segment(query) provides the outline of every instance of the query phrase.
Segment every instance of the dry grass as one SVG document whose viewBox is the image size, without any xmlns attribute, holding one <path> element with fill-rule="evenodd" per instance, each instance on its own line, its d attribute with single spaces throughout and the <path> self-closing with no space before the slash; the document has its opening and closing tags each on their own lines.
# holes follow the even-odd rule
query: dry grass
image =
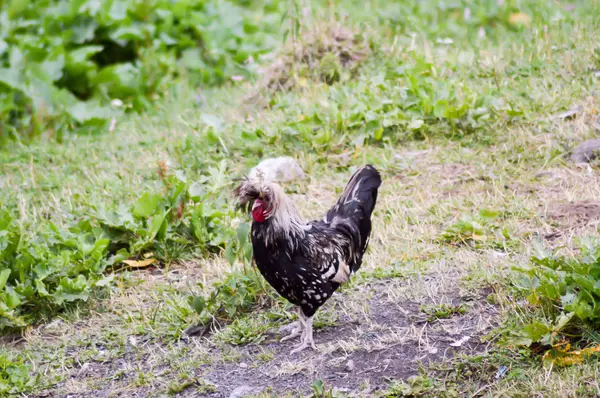
<svg viewBox="0 0 600 398">
<path fill-rule="evenodd" d="M 371 275 L 379 269 L 389 269 L 399 262 L 405 277 L 385 279 L 378 283 L 370 277 L 356 280 L 352 287 L 335 296 L 322 311 L 336 313 L 339 318 L 335 325 L 317 333 L 318 353 L 289 358 L 274 340 L 267 340 L 266 349 L 272 352 L 273 359 L 259 364 L 248 355 L 248 348 L 225 348 L 218 342 L 202 339 L 177 344 L 184 368 L 200 363 L 211 363 L 210 367 L 195 368 L 196 376 L 210 381 L 211 369 L 228 369 L 243 360 L 265 373 L 276 364 L 276 375 L 284 379 L 301 376 L 311 378 L 321 377 L 327 369 L 338 368 L 350 359 L 376 353 L 409 352 L 414 363 L 451 357 L 448 347 L 464 336 L 471 336 L 473 342 L 497 323 L 511 308 L 507 302 L 498 307 L 479 301 L 470 306 L 466 315 L 429 324 L 423 321 L 417 305 L 461 302 L 508 272 L 509 266 L 528 261 L 530 240 L 562 226 L 551 224 L 544 210 L 569 199 L 590 200 L 597 196 L 599 186 L 597 178 L 591 178 L 587 171 L 565 164 L 553 164 L 551 178 L 539 178 L 539 168 L 533 167 L 521 170 L 515 179 L 515 169 L 508 164 L 504 168 L 494 167 L 494 178 L 489 178 L 491 166 L 507 148 L 501 145 L 482 152 L 448 144 L 419 152 L 418 148 L 369 150 L 375 155 L 393 162 L 384 167 L 384 180 L 374 220 L 374 236 L 361 273 Z M 161 343 L 160 335 L 170 329 L 166 323 L 178 319 L 173 309 L 175 292 L 184 292 L 189 285 L 201 280 L 206 286 L 222 277 L 230 266 L 219 257 L 200 262 L 193 261 L 171 266 L 168 271 L 145 271 L 133 275 L 128 288 L 116 293 L 78 320 L 68 319 L 69 327 L 65 334 L 64 324 L 56 323 L 33 330 L 19 347 L 31 349 L 45 345 L 45 350 L 63 345 L 79 350 L 80 339 L 107 342 L 108 331 L 123 335 L 117 343 L 109 342 L 116 349 L 104 357 L 104 365 L 124 376 L 107 384 L 86 376 L 85 364 L 95 364 L 86 360 L 75 366 L 67 364 L 52 371 L 67 379 L 57 390 L 69 395 L 97 388 L 131 393 L 141 388 L 153 390 L 167 388 L 169 375 L 161 373 L 176 356 L 172 346 Z M 508 213 L 502 221 L 514 234 L 518 249 L 513 252 L 503 253 L 494 248 L 473 249 L 440 245 L 435 239 L 462 214 L 475 212 L 482 207 L 498 209 Z M 336 198 L 335 188 L 342 188 L 347 174 L 331 172 L 322 166 L 314 165 L 312 177 L 301 189 L 298 203 L 304 215 L 314 217 L 322 213 Z M 574 378 L 564 375 L 548 378 L 533 376 L 528 384 L 520 387 L 530 391 L 543 387 L 547 391 L 575 391 L 577 384 Z M 596 231 L 589 222 L 572 234 L 569 224 L 550 244 L 570 246 L 574 236 Z M 396 374 L 394 369 L 380 362 L 363 369 L 365 374 Z M 539 141 L 522 134 L 515 144 L 534 148 Z M 389 325 L 383 315 L 391 309 L 396 323 L 404 318 L 405 326 Z M 514 190 L 504 188 L 505 182 L 514 183 L 514 180 L 532 189 Z M 131 379 L 139 372 L 147 376 L 144 380 Z M 150 337 L 146 342 L 132 344 L 132 337 L 144 340 Z M 499 395 L 504 387 L 498 386 L 493 388 Z M 97 352 L 89 358 L 99 358 Z"/>
<path fill-rule="evenodd" d="M 286 43 L 278 52 L 265 57 L 266 65 L 259 69 L 259 79 L 246 96 L 245 102 L 256 104 L 263 102 L 277 92 L 287 92 L 293 89 L 310 90 L 310 86 L 320 82 L 329 85 L 355 76 L 359 68 L 368 58 L 371 52 L 368 40 L 368 32 L 349 27 L 336 20 L 317 20 L 309 18 L 301 26 L 301 30 L 298 35 L 291 38 Z"/>
<path fill-rule="evenodd" d="M 219 334 L 188 339 L 180 332 L 196 319 L 185 300 L 186 295 L 223 278 L 232 268 L 222 256 L 178 261 L 163 269 L 148 269 L 122 276 L 109 297 L 71 310 L 51 323 L 27 330 L 21 342 L 13 342 L 9 349 L 31 354 L 36 371 L 62 380 L 50 389 L 55 395 L 84 395 L 94 390 L 97 396 L 167 394 L 172 385 L 182 385 L 194 379 L 183 395 L 209 394 L 213 383 L 218 394 L 226 395 L 238 385 L 272 385 L 277 397 L 296 388 L 304 394 L 316 378 L 360 396 L 370 396 L 375 388 L 387 386 L 387 377 L 404 379 L 417 373 L 419 365 L 437 362 L 447 365 L 456 353 L 477 354 L 492 347 L 480 338 L 521 308 L 504 282 L 512 276 L 510 268 L 528 263 L 534 241 L 571 253 L 579 237 L 597 234 L 597 200 L 600 195 L 600 184 L 596 164 L 584 169 L 566 161 L 566 149 L 597 134 L 592 122 L 600 112 L 596 96 L 574 97 L 568 84 L 553 84 L 544 75 L 523 81 L 509 77 L 510 59 L 519 59 L 526 49 L 523 43 L 464 54 L 430 40 L 414 40 L 408 45 L 432 62 L 444 60 L 476 72 L 505 75 L 505 84 L 514 88 L 524 84 L 534 87 L 531 97 L 545 110 L 566 108 L 580 102 L 584 109 L 572 120 L 547 120 L 549 115 L 537 113 L 518 123 L 499 121 L 482 134 L 459 141 L 434 138 L 367 147 L 331 155 L 326 163 L 322 154 L 311 150 L 294 154 L 310 178 L 294 185 L 293 197 L 307 219 L 319 218 L 335 200 L 350 175 L 349 166 L 372 161 L 384 174 L 375 215 L 371 245 L 358 276 L 324 306 L 316 318 L 325 325 L 315 336 L 319 350 L 289 357 L 291 343 L 280 344 L 276 331 L 281 320 L 272 320 L 268 309 L 247 315 L 257 328 L 267 325 L 263 343 L 238 346 L 223 343 Z M 70 171 L 46 159 L 31 166 L 17 160 L 7 165 L 1 184 L 19 189 L 17 196 L 24 197 L 50 174 L 81 173 L 85 178 L 64 186 L 40 208 L 43 212 L 60 214 L 70 196 L 84 193 L 86 184 L 101 185 L 103 181 L 120 180 L 119 184 L 104 186 L 104 194 L 123 200 L 117 193 L 128 185 L 134 190 L 145 186 L 157 160 L 167 160 L 183 151 L 175 143 L 198 136 L 196 108 L 181 112 L 173 108 L 164 112 L 179 115 L 177 124 L 146 134 L 145 127 L 155 122 L 146 116 L 121 127 L 132 133 L 89 143 L 88 152 L 66 146 L 57 156 L 72 155 Z M 280 52 L 265 72 L 259 93 L 289 92 L 298 112 L 326 102 L 332 75 L 353 74 L 370 55 L 368 37 L 344 24 L 319 21 L 303 27 L 304 33 Z M 465 376 L 461 392 L 488 396 L 578 396 L 582 388 L 589 397 L 598 392 L 598 364 L 592 364 L 553 373 L 531 363 L 513 378 L 486 383 L 483 376 Z M 480 209 L 494 209 L 503 214 L 497 224 L 509 232 L 509 240 L 491 236 L 479 246 L 441 241 L 440 236 L 465 215 L 474 216 Z M 227 122 L 245 120 L 248 131 L 266 126 L 283 126 L 287 110 L 268 110 L 252 107 L 242 116 L 234 105 L 217 109 Z M 466 313 L 428 322 L 419 307 L 423 305 L 466 304 Z M 533 43 L 536 57 L 548 53 L 552 45 L 542 40 Z M 388 57 L 407 56 L 401 43 L 386 47 Z M 584 57 L 574 57 L 568 62 L 574 70 L 583 70 Z M 589 44 L 578 30 L 572 41 Z M 231 169 L 239 173 L 246 168 L 242 160 Z M 353 372 L 343 370 L 350 359 L 356 364 Z M 451 346 L 467 335 L 471 338 L 457 347 Z M 493 136 L 489 146 L 476 141 Z M 22 212 L 31 212 L 23 199 Z M 457 71 L 440 71 L 447 76 Z"/>
<path fill-rule="evenodd" d="M 82 341 L 102 342 L 114 348 L 103 356 L 103 364 L 98 366 L 99 350 L 74 365 L 63 357 L 64 365 L 48 367 L 66 380 L 57 391 L 66 394 L 76 394 L 93 389 L 113 389 L 122 393 L 166 389 L 170 377 L 165 368 L 177 364 L 188 371 L 193 366 L 197 378 L 210 380 L 215 369 L 226 370 L 243 360 L 262 372 L 273 371 L 286 381 L 296 377 L 318 378 L 351 359 L 374 354 L 409 352 L 413 364 L 452 357 L 449 345 L 467 335 L 474 341 L 512 310 L 513 303 L 506 299 L 496 306 L 480 301 L 470 305 L 467 314 L 430 324 L 423 321 L 417 305 L 462 302 L 483 288 L 497 288 L 496 279 L 509 273 L 509 266 L 527 263 L 532 239 L 560 230 L 560 234 L 545 242 L 549 245 L 571 247 L 576 237 L 595 232 L 595 222 L 557 223 L 552 220 L 557 208 L 564 212 L 570 201 L 589 201 L 598 197 L 600 186 L 596 173 L 554 159 L 546 166 L 526 159 L 518 167 L 505 160 L 517 147 L 525 148 L 529 153 L 559 146 L 554 139 L 541 138 L 531 131 L 523 130 L 505 143 L 477 151 L 449 142 L 439 145 L 410 144 L 407 148 L 365 149 L 365 155 L 383 159 L 384 182 L 374 219 L 374 237 L 361 272 L 368 276 L 336 296 L 322 311 L 336 313 L 340 320 L 316 334 L 320 352 L 292 358 L 271 339 L 265 343 L 272 359 L 258 363 L 245 347 L 226 347 L 217 341 L 201 339 L 165 344 L 160 336 L 170 329 L 168 322 L 177 322 L 175 330 L 186 326 L 178 314 L 176 294 L 199 281 L 208 286 L 231 268 L 221 257 L 172 265 L 167 271 L 143 271 L 124 281 L 127 287 L 82 314 L 32 330 L 18 347 L 22 349 L 52 351 L 61 346 L 80 351 Z M 482 208 L 499 209 L 507 214 L 501 222 L 512 232 L 517 248 L 504 253 L 493 247 L 477 248 L 444 246 L 437 241 L 438 236 L 462 215 L 475 213 Z M 300 186 L 300 193 L 294 196 L 305 216 L 317 217 L 334 201 L 348 176 L 318 164 L 311 164 L 308 156 L 302 160 L 314 176 Z M 592 367 L 580 373 L 576 370 L 552 376 L 533 373 L 529 382 L 518 384 L 524 392 L 561 391 L 562 396 L 575 396 L 582 376 L 586 381 L 598 370 Z M 371 374 L 403 375 L 388 362 L 377 362 L 362 370 L 365 377 Z M 84 375 L 99 366 L 123 375 L 108 383 Z M 390 269 L 399 264 L 404 276 L 375 282 L 372 277 L 376 271 Z M 513 390 L 516 386 L 499 384 L 489 388 L 494 397 Z M 395 323 L 407 322 L 405 326 L 386 324 L 383 308 L 393 311 Z M 570 121 L 557 125 L 557 135 L 572 128 Z M 591 133 L 583 125 L 574 131 L 580 139 Z M 577 214 L 578 220 L 591 218 L 584 212 Z M 114 341 L 107 337 L 115 333 L 124 336 Z"/>
</svg>

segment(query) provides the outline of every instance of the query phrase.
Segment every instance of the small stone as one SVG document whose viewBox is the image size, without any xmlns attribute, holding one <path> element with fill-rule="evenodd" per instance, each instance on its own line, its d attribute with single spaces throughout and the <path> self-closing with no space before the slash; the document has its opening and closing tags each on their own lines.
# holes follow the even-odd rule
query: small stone
<svg viewBox="0 0 600 398">
<path fill-rule="evenodd" d="M 133 347 L 137 347 L 137 342 L 138 344 L 136 337 L 134 336 L 129 336 L 129 342 Z"/>
<path fill-rule="evenodd" d="M 240 398 L 256 394 L 259 390 L 257 388 L 246 385 L 236 387 L 229 396 L 229 398 Z"/>
<path fill-rule="evenodd" d="M 248 364 L 247 364 L 243 362 L 241 362 L 238 366 L 241 368 L 246 369 L 244 368 L 248 368 Z"/>
<path fill-rule="evenodd" d="M 590 162 L 595 159 L 597 155 L 600 150 L 600 139 L 591 139 L 581 143 L 572 151 L 571 158 L 572 161 L 577 164 L 585 164 Z"/>
<path fill-rule="evenodd" d="M 581 112 L 584 108 L 582 105 L 578 105 L 574 106 L 568 110 L 563 112 L 561 112 L 553 116 L 552 119 L 562 119 L 562 120 L 574 118 L 577 114 Z"/>
<path fill-rule="evenodd" d="M 472 337 L 470 336 L 463 336 L 463 337 L 456 341 L 450 344 L 450 346 L 455 347 L 460 347 L 465 343 Z"/>
<path fill-rule="evenodd" d="M 355 364 L 353 360 L 348 360 L 348 361 L 345 366 L 346 371 L 351 372 L 355 369 Z"/>
</svg>

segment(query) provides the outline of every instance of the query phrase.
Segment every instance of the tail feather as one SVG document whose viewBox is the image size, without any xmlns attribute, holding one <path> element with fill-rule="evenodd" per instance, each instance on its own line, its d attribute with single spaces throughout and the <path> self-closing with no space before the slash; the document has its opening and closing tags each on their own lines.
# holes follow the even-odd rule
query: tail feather
<svg viewBox="0 0 600 398">
<path fill-rule="evenodd" d="M 352 217 L 358 212 L 370 219 L 376 203 L 378 190 L 382 182 L 379 172 L 372 165 L 365 165 L 354 173 L 336 204 L 328 211 L 324 219 L 325 222 L 332 222 L 335 217 Z"/>
<path fill-rule="evenodd" d="M 371 217 L 377 200 L 378 190 L 382 182 L 379 172 L 372 165 L 366 165 L 355 172 L 351 178 L 338 201 L 326 214 L 323 221 L 330 224 L 331 227 L 340 231 L 350 238 L 352 245 L 350 256 L 353 260 L 350 265 L 353 273 L 360 267 L 362 260 L 362 256 L 367 248 L 371 231 Z"/>
</svg>

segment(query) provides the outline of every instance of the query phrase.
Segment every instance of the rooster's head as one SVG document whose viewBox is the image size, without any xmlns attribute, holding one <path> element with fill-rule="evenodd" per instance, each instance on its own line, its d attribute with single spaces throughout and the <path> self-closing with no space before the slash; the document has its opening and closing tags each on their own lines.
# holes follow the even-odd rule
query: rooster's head
<svg viewBox="0 0 600 398">
<path fill-rule="evenodd" d="M 250 211 L 253 219 L 257 222 L 263 222 L 272 217 L 278 208 L 282 198 L 286 195 L 278 184 L 251 178 L 246 178 L 234 189 L 234 194 L 243 210 Z"/>
</svg>

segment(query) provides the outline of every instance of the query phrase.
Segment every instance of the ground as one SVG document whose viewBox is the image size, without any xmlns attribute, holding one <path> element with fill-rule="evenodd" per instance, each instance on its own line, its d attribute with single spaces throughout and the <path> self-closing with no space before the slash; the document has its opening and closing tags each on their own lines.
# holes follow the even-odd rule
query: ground
<svg viewBox="0 0 600 398">
<path fill-rule="evenodd" d="M 181 263 L 166 270 L 158 268 L 142 270 L 129 276 L 128 288 L 64 321 L 59 319 L 30 331 L 22 340 L 11 343 L 14 349 L 27 348 L 41 357 L 38 363 L 60 377 L 60 383 L 36 396 L 145 396 L 178 393 L 184 396 L 228 396 L 235 390 L 253 394 L 310 393 L 315 380 L 321 380 L 326 387 L 364 396 L 387 390 L 390 380 L 406 380 L 431 363 L 451 363 L 457 354 L 470 355 L 485 353 L 494 345 L 484 337 L 498 325 L 509 303 L 500 304 L 492 297 L 503 290 L 495 280 L 495 275 L 508 272 L 510 265 L 528 262 L 529 241 L 539 237 L 554 246 L 568 246 L 573 235 L 593 232 L 600 216 L 591 202 L 598 188 L 597 179 L 585 169 L 566 164 L 543 173 L 534 169 L 508 180 L 509 169 L 495 169 L 495 179 L 486 178 L 486 164 L 506 149 L 501 146 L 478 152 L 450 145 L 422 151 L 392 152 L 378 149 L 375 154 L 389 157 L 403 168 L 386 173 L 374 222 L 374 239 L 364 266 L 351 285 L 335 295 L 318 314 L 316 338 L 318 350 L 289 355 L 295 342 L 278 343 L 278 320 L 261 328 L 265 319 L 258 319 L 259 338 L 250 344 L 232 345 L 220 338 L 227 330 L 203 337 L 187 337 L 174 331 L 182 326 L 174 307 L 178 307 L 176 293 L 185 289 L 186 284 L 223 272 L 222 259 Z M 458 243 L 451 245 L 437 243 L 436 239 L 448 225 L 440 220 L 440 214 L 459 216 L 457 209 L 465 203 L 478 207 L 515 209 L 505 221 L 512 233 L 525 238 L 503 244 L 514 249 L 506 250 L 495 244 L 476 249 Z M 329 178 L 311 179 L 305 189 L 308 195 L 318 198 L 304 212 L 316 213 L 333 201 L 335 192 L 326 188 L 330 183 L 341 188 L 343 173 L 335 173 Z M 428 316 L 427 306 L 440 309 L 442 304 L 463 310 L 440 318 Z M 493 373 L 501 367 L 496 363 L 487 370 Z M 469 162 L 470 157 L 479 159 L 477 164 Z M 487 387 L 477 384 L 471 391 Z M 301 203 L 301 195 L 293 195 Z"/>
<path fill-rule="evenodd" d="M 600 179 L 596 163 L 574 164 L 568 156 L 574 145 L 598 135 L 600 110 L 597 50 L 599 18 L 571 9 L 557 3 L 541 14 L 563 16 L 563 24 L 510 29 L 503 34 L 488 29 L 489 40 L 474 28 L 461 40 L 459 28 L 443 25 L 438 33 L 421 13 L 410 14 L 426 33 L 397 32 L 388 25 L 375 27 L 355 16 L 337 19 L 367 36 L 368 46 L 361 42 L 361 67 L 330 82 L 298 70 L 282 92 L 250 83 L 203 91 L 184 90 L 173 98 L 166 98 L 150 113 L 128 116 L 106 135 L 68 137 L 64 142 L 40 141 L 2 149 L 3 170 L 0 187 L 13 187 L 1 199 L 18 210 L 24 220 L 51 219 L 61 226 L 98 208 L 134 204 L 141 193 L 160 186 L 156 163 L 187 172 L 187 178 L 208 181 L 211 190 L 229 198 L 234 178 L 248 171 L 260 158 L 284 153 L 294 156 L 308 178 L 283 185 L 306 218 L 318 218 L 333 204 L 356 166 L 371 162 L 382 172 L 383 181 L 373 219 L 373 236 L 361 270 L 315 316 L 317 350 L 289 355 L 295 341 L 280 342 L 279 328 L 294 319 L 293 309 L 270 290 L 256 294 L 251 309 L 201 329 L 206 332 L 190 337 L 183 331 L 200 320 L 187 301 L 189 294 L 205 294 L 234 270 L 255 273 L 251 265 L 237 259 L 232 266 L 222 251 L 201 252 L 187 245 L 170 247 L 162 261 L 137 269 L 114 269 L 115 283 L 86 301 L 67 306 L 31 326 L 2 336 L 3 352 L 26 359 L 35 383 L 25 394 L 32 397 L 193 396 L 518 396 L 598 396 L 598 363 L 591 360 L 570 368 L 549 370 L 528 348 L 501 345 L 501 335 L 529 317 L 540 316 L 516 288 L 521 275 L 514 268 L 527 267 L 539 248 L 573 256 L 588 238 L 596 236 L 600 219 Z M 328 25 L 318 32 L 330 32 L 330 20 L 317 16 L 311 23 Z M 440 37 L 441 33 L 457 34 L 453 42 Z M 249 223 L 241 216 L 232 223 Z M 464 108 L 469 113 L 452 118 Z"/>
</svg>

